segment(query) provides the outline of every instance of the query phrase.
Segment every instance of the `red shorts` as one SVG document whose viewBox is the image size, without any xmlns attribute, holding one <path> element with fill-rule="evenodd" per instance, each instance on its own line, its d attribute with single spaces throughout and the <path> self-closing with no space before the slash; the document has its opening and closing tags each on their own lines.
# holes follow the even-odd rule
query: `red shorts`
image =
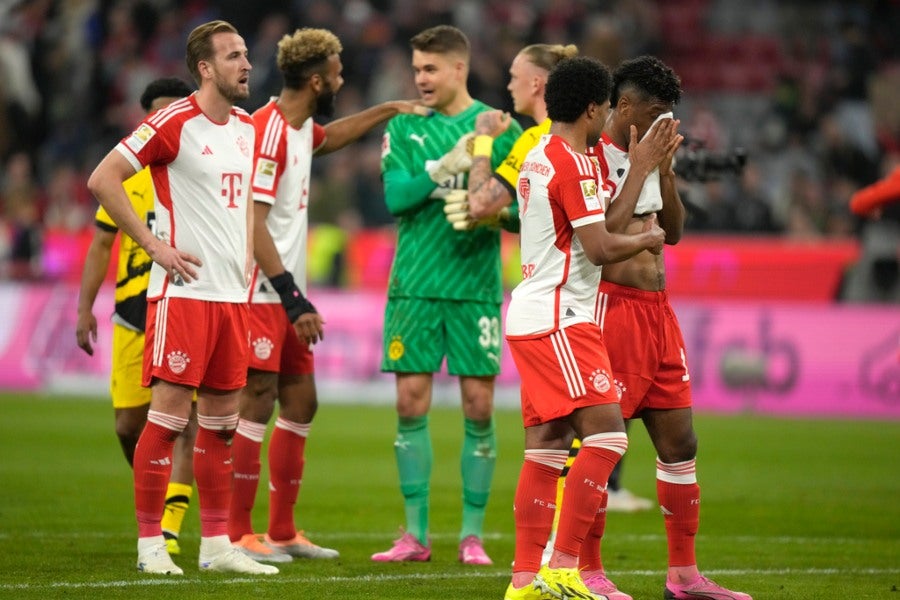
<svg viewBox="0 0 900 600">
<path fill-rule="evenodd" d="M 313 355 L 309 345 L 300 341 L 281 304 L 250 304 L 250 368 L 262 371 L 278 373 L 285 375 L 305 375 L 314 373 Z"/>
<path fill-rule="evenodd" d="M 602 281 L 600 285 L 599 311 L 598 320 L 603 330 L 603 336 L 615 376 L 622 385 L 621 407 L 624 419 L 635 417 L 644 409 L 673 409 L 690 407 L 692 403 L 684 340 L 675 314 L 664 291 L 646 291 Z"/>
<path fill-rule="evenodd" d="M 202 386 L 224 391 L 239 389 L 245 385 L 249 358 L 249 330 L 248 307 L 243 303 L 214 302 L 181 298 L 164 298 L 148 302 L 148 308 L 142 384 L 149 388 L 154 378 L 195 388 Z"/>
<path fill-rule="evenodd" d="M 530 427 L 568 416 L 577 408 L 618 402 L 618 395 L 610 364 L 599 327 L 592 323 L 581 323 L 557 331 L 549 335 L 531 339 L 508 339 L 510 350 L 520 375 L 521 385 L 521 404 L 524 426 Z"/>
</svg>

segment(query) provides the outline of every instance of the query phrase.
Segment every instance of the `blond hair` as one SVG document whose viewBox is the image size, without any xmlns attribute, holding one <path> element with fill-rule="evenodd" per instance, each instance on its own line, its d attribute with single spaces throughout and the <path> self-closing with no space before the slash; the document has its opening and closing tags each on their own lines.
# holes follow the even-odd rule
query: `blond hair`
<svg viewBox="0 0 900 600">
<path fill-rule="evenodd" d="M 293 34 L 285 36 L 278 42 L 277 65 L 283 76 L 285 88 L 298 89 L 314 74 L 319 73 L 331 55 L 340 54 L 342 46 L 338 38 L 331 32 L 325 29 L 303 28 L 296 30 Z"/>
<path fill-rule="evenodd" d="M 557 44 L 532 44 L 522 49 L 519 53 L 526 56 L 531 63 L 549 72 L 563 59 L 574 57 L 578 54 L 578 49 L 576 45 L 572 44 L 565 45 Z"/>
<path fill-rule="evenodd" d="M 216 20 L 197 26 L 188 36 L 186 51 L 186 65 L 198 85 L 202 82 L 198 65 L 199 61 L 208 61 L 212 59 L 215 53 L 212 42 L 212 36 L 219 33 L 238 33 L 235 27 L 226 21 Z"/>
</svg>

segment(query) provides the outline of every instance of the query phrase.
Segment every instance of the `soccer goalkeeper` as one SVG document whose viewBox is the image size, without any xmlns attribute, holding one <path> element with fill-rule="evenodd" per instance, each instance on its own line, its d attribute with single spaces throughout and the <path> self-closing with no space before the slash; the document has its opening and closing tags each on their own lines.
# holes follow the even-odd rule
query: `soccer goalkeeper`
<svg viewBox="0 0 900 600">
<path fill-rule="evenodd" d="M 468 38 L 452 26 L 436 26 L 411 38 L 414 79 L 423 103 L 436 112 L 431 116 L 398 115 L 388 123 L 383 141 L 382 170 L 387 207 L 398 220 L 398 242 L 390 278 L 384 325 L 384 354 L 381 370 L 396 373 L 398 430 L 394 446 L 406 514 L 406 531 L 389 550 L 372 555 L 374 561 L 429 561 L 429 489 L 432 465 L 432 450 L 428 420 L 434 373 L 439 370 L 446 355 L 449 374 L 459 377 L 464 417 L 464 439 L 461 459 L 463 509 L 458 560 L 465 564 L 488 565 L 492 562 L 483 549 L 483 522 L 494 469 L 496 446 L 493 419 L 494 377 L 499 373 L 501 350 L 500 308 L 502 300 L 499 229 L 495 225 L 456 229 L 445 219 L 444 200 L 451 191 L 465 189 L 471 158 L 468 148 L 477 115 L 492 109 L 471 97 L 466 86 L 470 54 Z M 493 142 L 495 150 L 494 169 L 522 131 L 515 122 Z"/>
</svg>

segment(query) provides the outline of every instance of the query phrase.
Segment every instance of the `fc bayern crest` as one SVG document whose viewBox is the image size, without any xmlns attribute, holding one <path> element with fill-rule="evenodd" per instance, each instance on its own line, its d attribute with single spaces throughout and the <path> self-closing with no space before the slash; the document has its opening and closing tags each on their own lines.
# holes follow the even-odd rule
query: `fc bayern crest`
<svg viewBox="0 0 900 600">
<path fill-rule="evenodd" d="M 182 374 L 186 369 L 190 361 L 190 359 L 187 354 L 181 351 L 172 351 L 167 356 L 167 362 L 169 370 L 178 375 Z"/>
<path fill-rule="evenodd" d="M 255 356 L 259 359 L 264 361 L 270 358 L 274 344 L 268 337 L 262 337 L 253 341 L 252 345 Z"/>
<path fill-rule="evenodd" d="M 601 393 L 606 393 L 612 388 L 611 379 L 608 373 L 602 369 L 597 369 L 592 372 L 590 381 L 594 388 Z"/>
</svg>

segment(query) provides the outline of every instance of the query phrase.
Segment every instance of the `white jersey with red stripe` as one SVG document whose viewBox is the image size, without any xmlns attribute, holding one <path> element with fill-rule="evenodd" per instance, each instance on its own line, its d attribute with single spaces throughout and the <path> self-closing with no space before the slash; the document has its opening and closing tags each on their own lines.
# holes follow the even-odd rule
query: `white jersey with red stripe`
<svg viewBox="0 0 900 600">
<path fill-rule="evenodd" d="M 325 141 L 325 128 L 308 118 L 299 129 L 288 124 L 274 97 L 267 104 L 255 112 L 252 117 L 257 131 L 254 174 L 252 183 L 254 201 L 271 204 L 266 224 L 285 269 L 293 274 L 298 287 L 305 293 L 306 286 L 309 188 L 312 156 Z M 252 303 L 280 303 L 279 295 L 274 291 L 266 275 L 256 266 L 250 299 Z"/>
<path fill-rule="evenodd" d="M 593 147 L 587 149 L 587 154 L 597 159 L 602 179 L 610 190 L 611 201 L 615 201 L 619 195 L 622 183 L 630 172 L 630 163 L 628 150 L 620 147 L 604 132 L 598 143 Z M 655 177 L 648 176 L 644 184 L 634 210 L 634 215 L 642 215 L 660 211 L 662 207 L 662 199 L 660 187 L 658 169 L 654 169 Z"/>
<path fill-rule="evenodd" d="M 593 322 L 601 269 L 589 261 L 579 240 L 574 233 L 574 228 L 605 220 L 606 192 L 601 185 L 595 165 L 586 155 L 577 152 L 561 137 L 549 134 L 543 136 L 522 164 L 517 185 L 517 194 L 521 220 L 520 244 L 523 280 L 513 291 L 506 322 L 506 335 L 510 338 L 540 337 L 577 323 Z"/>
<path fill-rule="evenodd" d="M 155 233 L 158 238 L 200 259 L 203 266 L 197 267 L 198 279 L 180 286 L 172 285 L 164 269 L 155 262 L 152 266 L 147 298 L 177 297 L 201 300 L 239 303 L 247 301 L 248 285 L 245 276 L 248 247 L 247 215 L 255 131 L 249 114 L 238 107 L 233 107 L 226 122 L 217 124 L 204 114 L 193 95 L 175 102 L 147 117 L 135 130 L 115 147 L 137 170 L 149 165 L 155 193 Z"/>
</svg>

